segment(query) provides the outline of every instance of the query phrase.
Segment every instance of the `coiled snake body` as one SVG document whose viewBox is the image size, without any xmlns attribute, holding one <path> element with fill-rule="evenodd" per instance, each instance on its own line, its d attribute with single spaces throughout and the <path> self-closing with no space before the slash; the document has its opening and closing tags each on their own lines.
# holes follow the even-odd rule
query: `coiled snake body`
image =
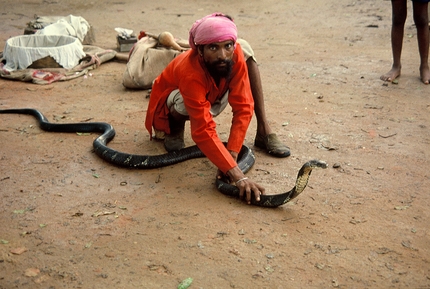
<svg viewBox="0 0 430 289">
<path fill-rule="evenodd" d="M 40 128 L 45 131 L 52 132 L 80 132 L 84 133 L 91 132 L 97 132 L 102 134 L 94 140 L 93 145 L 94 151 L 99 157 L 108 162 L 121 167 L 135 168 L 140 169 L 150 169 L 172 165 L 190 159 L 204 157 L 204 155 L 196 145 L 185 148 L 179 151 L 158 155 L 137 155 L 120 152 L 106 146 L 115 137 L 115 131 L 112 125 L 104 122 L 72 123 L 56 124 L 50 123 L 44 115 L 36 109 L 26 108 L 20 109 L 10 109 L 0 110 L 0 114 L 25 114 L 34 116 L 38 120 Z M 277 207 L 286 203 L 300 194 L 305 188 L 312 170 L 315 168 L 327 168 L 327 163 L 317 160 L 312 160 L 305 163 L 299 171 L 294 188 L 287 192 L 275 195 L 261 195 L 258 203 L 252 193 L 251 204 L 266 207 Z M 244 173 L 248 172 L 255 162 L 255 158 L 251 149 L 247 146 L 243 145 L 238 158 L 238 165 Z M 230 185 L 226 179 L 216 179 L 216 188 L 223 194 L 234 197 L 239 198 L 239 190 L 236 186 Z"/>
</svg>

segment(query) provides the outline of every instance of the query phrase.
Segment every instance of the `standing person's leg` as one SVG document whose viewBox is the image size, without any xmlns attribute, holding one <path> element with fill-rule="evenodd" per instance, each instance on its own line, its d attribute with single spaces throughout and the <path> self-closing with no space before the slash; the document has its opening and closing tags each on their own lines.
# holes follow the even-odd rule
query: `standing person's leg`
<svg viewBox="0 0 430 289">
<path fill-rule="evenodd" d="M 430 71 L 428 62 L 429 54 L 429 27 L 428 6 L 428 2 L 417 1 L 413 1 L 413 15 L 414 21 L 417 31 L 417 35 L 418 45 L 420 57 L 420 75 L 421 79 L 424 84 L 429 84 L 430 80 Z"/>
<path fill-rule="evenodd" d="M 407 16 L 407 0 L 392 0 L 392 20 L 391 37 L 391 41 L 393 60 L 393 64 L 391 70 L 379 78 L 382 80 L 390 82 L 400 76 L 401 72 L 401 57 L 403 41 L 404 33 L 404 27 Z"/>
</svg>

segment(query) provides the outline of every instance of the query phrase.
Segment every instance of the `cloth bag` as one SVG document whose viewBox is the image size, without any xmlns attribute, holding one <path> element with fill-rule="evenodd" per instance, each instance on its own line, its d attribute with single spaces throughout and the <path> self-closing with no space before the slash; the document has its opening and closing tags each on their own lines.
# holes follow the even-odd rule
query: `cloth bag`
<svg viewBox="0 0 430 289">
<path fill-rule="evenodd" d="M 127 64 L 126 69 L 123 75 L 123 83 L 124 87 L 132 89 L 150 89 L 154 80 L 175 57 L 182 52 L 175 50 L 159 46 L 158 40 L 152 37 L 144 36 L 134 45 L 129 54 L 129 58 Z"/>
</svg>

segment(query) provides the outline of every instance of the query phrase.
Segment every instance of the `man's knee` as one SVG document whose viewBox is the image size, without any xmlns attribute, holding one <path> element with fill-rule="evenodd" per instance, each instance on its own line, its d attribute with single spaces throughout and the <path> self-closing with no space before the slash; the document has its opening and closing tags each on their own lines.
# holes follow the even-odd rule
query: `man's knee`
<svg viewBox="0 0 430 289">
<path fill-rule="evenodd" d="M 182 96 L 178 88 L 177 90 L 172 91 L 168 97 L 166 103 L 167 106 L 171 114 L 172 112 L 177 113 L 179 117 L 179 115 L 183 116 L 188 117 L 188 113 L 185 107 Z"/>
<path fill-rule="evenodd" d="M 428 23 L 429 17 L 428 19 L 427 9 L 424 11 L 427 13 L 414 13 L 414 22 L 416 27 L 422 27 L 426 28 L 428 27 Z"/>
</svg>

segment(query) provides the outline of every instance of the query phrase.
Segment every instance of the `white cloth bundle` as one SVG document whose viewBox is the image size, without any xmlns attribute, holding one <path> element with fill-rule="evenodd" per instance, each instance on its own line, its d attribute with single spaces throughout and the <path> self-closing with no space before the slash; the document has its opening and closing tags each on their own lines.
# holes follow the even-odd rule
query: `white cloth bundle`
<svg viewBox="0 0 430 289">
<path fill-rule="evenodd" d="M 78 38 L 83 43 L 84 39 L 90 28 L 89 24 L 83 17 L 70 15 L 69 16 L 63 17 L 59 19 L 53 23 L 41 29 L 36 32 L 37 35 L 69 35 Z M 41 20 L 49 21 L 49 17 L 44 17 L 47 19 L 41 18 L 40 22 Z M 55 18 L 51 19 L 54 20 Z"/>
</svg>

